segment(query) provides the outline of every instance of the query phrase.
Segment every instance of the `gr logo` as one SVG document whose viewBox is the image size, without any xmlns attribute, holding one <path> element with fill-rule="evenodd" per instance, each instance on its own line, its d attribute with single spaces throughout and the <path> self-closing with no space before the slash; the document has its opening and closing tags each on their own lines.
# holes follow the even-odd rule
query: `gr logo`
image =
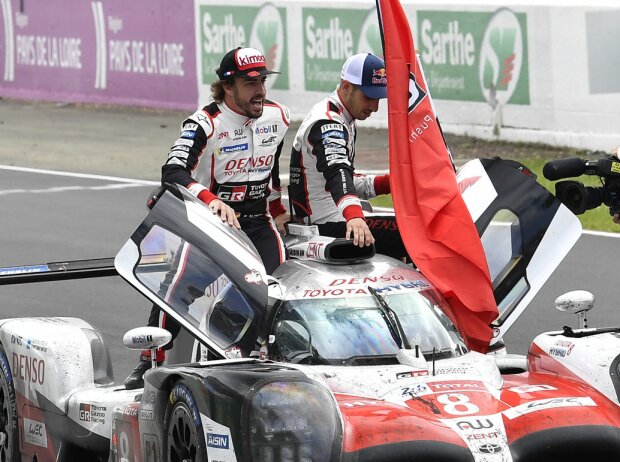
<svg viewBox="0 0 620 462">
<path fill-rule="evenodd" d="M 217 197 L 225 201 L 235 202 L 239 202 L 244 200 L 246 194 L 247 186 L 231 186 L 221 185 L 218 191 Z"/>
<path fill-rule="evenodd" d="M 80 403 L 79 408 L 79 418 L 80 420 L 90 422 L 91 420 L 91 406 L 90 404 Z"/>
</svg>

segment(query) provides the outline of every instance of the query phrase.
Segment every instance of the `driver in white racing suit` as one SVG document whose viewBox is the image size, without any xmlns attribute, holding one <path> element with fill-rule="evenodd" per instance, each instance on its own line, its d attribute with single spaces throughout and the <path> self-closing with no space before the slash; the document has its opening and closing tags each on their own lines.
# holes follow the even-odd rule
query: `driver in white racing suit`
<svg viewBox="0 0 620 462">
<path fill-rule="evenodd" d="M 285 248 L 280 235 L 289 217 L 282 203 L 278 164 L 284 138 L 290 119 L 288 109 L 284 106 L 266 99 L 265 79 L 268 74 L 277 73 L 267 69 L 265 56 L 259 51 L 251 48 L 238 48 L 227 52 L 216 72 L 219 79 L 212 84 L 211 89 L 213 102 L 197 111 L 183 122 L 180 135 L 169 152 L 168 159 L 162 168 L 162 184 L 175 183 L 183 186 L 221 217 L 223 221 L 244 231 L 253 243 L 262 259 L 267 273 L 273 272 L 285 259 Z M 150 368 L 150 351 L 146 350 L 141 353 L 140 363 L 124 382 L 127 389 L 143 387 L 143 373 Z M 200 293 L 200 285 L 207 285 L 210 281 L 199 282 L 186 280 L 185 283 L 176 283 L 172 290 L 179 292 L 173 296 L 182 298 L 190 304 Z M 166 327 L 176 338 L 181 326 L 161 312 L 157 305 L 153 305 L 148 325 Z M 184 266 L 174 261 L 171 273 L 182 279 Z M 157 354 L 157 361 L 162 362 L 166 356 L 161 348 Z M 165 349 L 173 347 L 171 342 Z"/>
<path fill-rule="evenodd" d="M 352 238 L 355 245 L 362 247 L 374 244 L 377 252 L 397 258 L 408 257 L 394 215 L 363 214 L 360 200 L 390 193 L 389 175 L 357 175 L 354 170 L 356 129 L 356 120 L 364 120 L 378 110 L 379 100 L 387 97 L 387 77 L 383 60 L 369 53 L 361 53 L 349 57 L 343 65 L 340 85 L 334 92 L 314 106 L 297 131 L 293 144 L 290 162 L 290 199 L 297 218 L 317 226 L 321 235 Z"/>
</svg>

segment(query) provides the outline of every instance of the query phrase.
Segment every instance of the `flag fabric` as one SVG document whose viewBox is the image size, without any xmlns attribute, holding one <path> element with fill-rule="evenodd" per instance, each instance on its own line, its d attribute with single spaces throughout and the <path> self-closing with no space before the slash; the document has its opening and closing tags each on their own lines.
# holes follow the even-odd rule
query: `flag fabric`
<svg viewBox="0 0 620 462">
<path fill-rule="evenodd" d="M 486 259 L 479 235 L 459 191 L 450 153 L 445 142 L 416 53 L 408 21 L 399 0 L 376 0 L 383 42 L 388 84 L 388 117 L 390 182 L 398 227 L 408 253 L 424 276 L 431 281 L 450 303 L 451 310 L 447 313 L 464 337 L 469 349 L 486 353 L 492 336 L 491 322 L 499 316 Z"/>
</svg>

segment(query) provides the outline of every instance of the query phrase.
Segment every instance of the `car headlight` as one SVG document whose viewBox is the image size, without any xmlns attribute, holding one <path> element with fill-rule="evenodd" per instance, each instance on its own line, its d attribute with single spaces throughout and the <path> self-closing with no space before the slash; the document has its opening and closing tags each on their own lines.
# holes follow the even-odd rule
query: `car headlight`
<svg viewBox="0 0 620 462">
<path fill-rule="evenodd" d="M 334 400 L 326 388 L 311 382 L 293 382 L 275 381 L 262 385 L 250 399 L 247 415 L 249 441 L 253 462 L 313 462 L 334 460 L 340 451 L 342 441 L 339 416 Z"/>
</svg>

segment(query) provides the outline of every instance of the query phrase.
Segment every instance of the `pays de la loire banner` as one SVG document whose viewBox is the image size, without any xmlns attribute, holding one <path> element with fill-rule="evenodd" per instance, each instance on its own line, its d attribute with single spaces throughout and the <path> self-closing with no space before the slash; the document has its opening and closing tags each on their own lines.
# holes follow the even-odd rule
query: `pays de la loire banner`
<svg viewBox="0 0 620 462">
<path fill-rule="evenodd" d="M 164 0 L 108 0 L 104 1 L 50 0 L 43 2 L 0 0 L 2 20 L 0 24 L 0 95 L 31 99 L 45 99 L 143 105 L 167 108 L 194 108 L 197 100 L 193 3 L 189 1 L 175 2 L 175 15 L 162 14 L 170 4 Z"/>
</svg>

